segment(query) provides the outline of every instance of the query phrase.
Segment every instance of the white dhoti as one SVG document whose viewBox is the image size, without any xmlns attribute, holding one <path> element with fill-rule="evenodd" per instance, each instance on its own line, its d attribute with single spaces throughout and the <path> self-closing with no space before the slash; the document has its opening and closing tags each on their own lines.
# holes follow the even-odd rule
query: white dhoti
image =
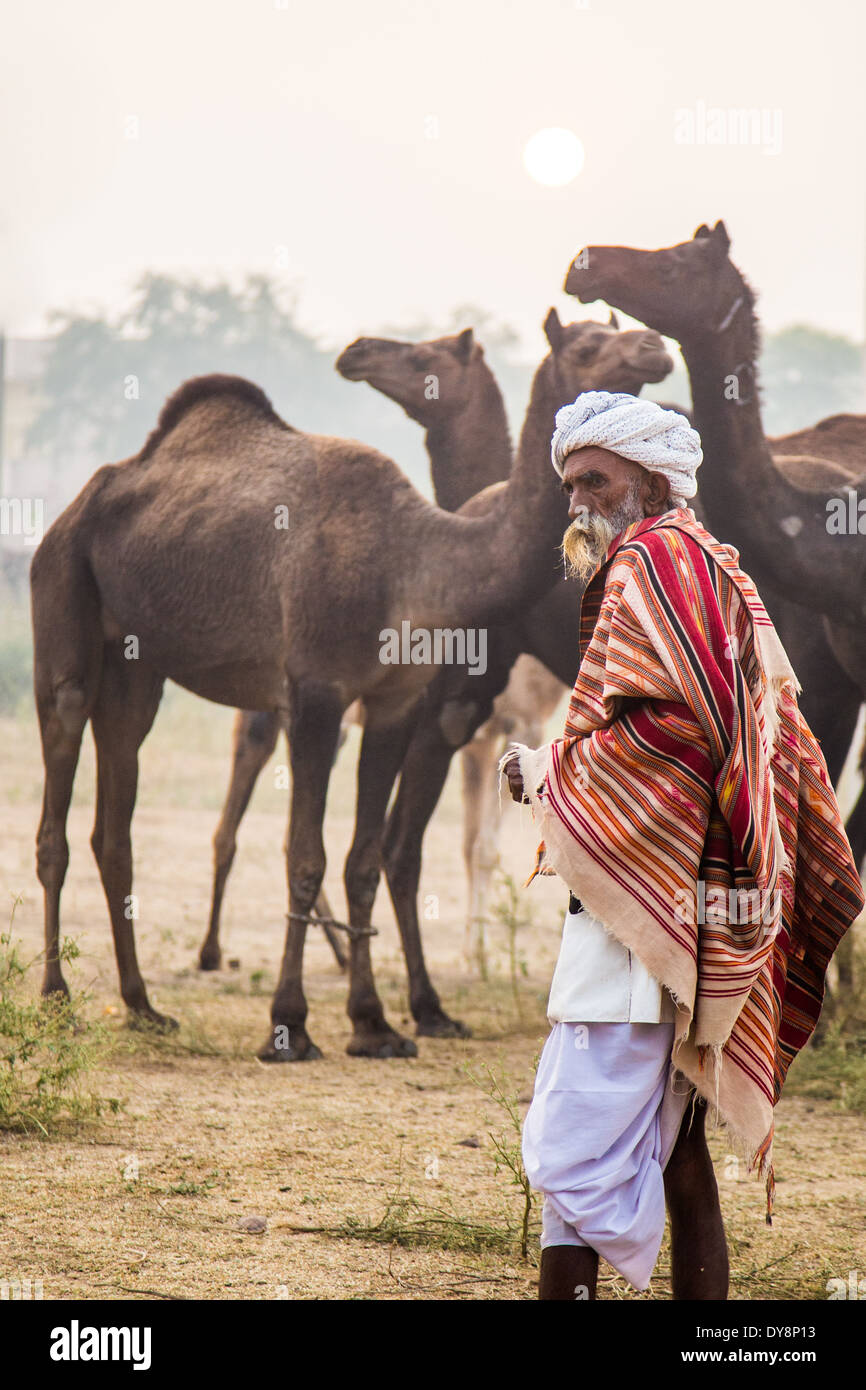
<svg viewBox="0 0 866 1390">
<path fill-rule="evenodd" d="M 555 1022 L 545 1045 L 538 1068 L 533 1099 L 524 1123 L 522 1148 L 525 1168 L 532 1187 L 544 1193 L 542 1245 L 568 1244 L 590 1246 L 639 1291 L 647 1287 L 658 1256 L 665 1224 L 663 1172 L 674 1146 L 691 1088 L 671 1062 L 674 1023 Z"/>
</svg>

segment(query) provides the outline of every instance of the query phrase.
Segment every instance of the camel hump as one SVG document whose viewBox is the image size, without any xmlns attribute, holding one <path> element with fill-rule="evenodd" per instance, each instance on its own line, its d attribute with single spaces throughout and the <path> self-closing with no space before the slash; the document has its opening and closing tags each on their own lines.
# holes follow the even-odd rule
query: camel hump
<svg viewBox="0 0 866 1390">
<path fill-rule="evenodd" d="M 835 460 L 806 454 L 772 454 L 773 465 L 788 484 L 798 491 L 809 494 L 820 493 L 828 489 L 849 487 L 857 482 L 857 476 L 854 472 Z"/>
<path fill-rule="evenodd" d="M 254 383 L 244 378 L 226 374 L 210 374 L 189 379 L 167 398 L 160 412 L 156 426 L 151 432 L 138 456 L 140 460 L 148 458 L 171 431 L 194 406 L 207 400 L 233 398 L 255 409 L 262 417 L 288 431 L 293 430 L 276 412 L 264 391 Z"/>
<path fill-rule="evenodd" d="M 491 511 L 506 488 L 507 484 L 503 479 L 488 485 L 468 499 L 459 509 L 459 516 L 476 516 L 483 515 Z"/>
</svg>

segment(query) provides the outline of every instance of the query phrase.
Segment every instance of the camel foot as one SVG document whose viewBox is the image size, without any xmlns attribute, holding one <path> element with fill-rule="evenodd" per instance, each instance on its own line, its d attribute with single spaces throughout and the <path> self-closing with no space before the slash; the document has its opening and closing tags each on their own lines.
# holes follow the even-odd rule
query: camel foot
<svg viewBox="0 0 866 1390">
<path fill-rule="evenodd" d="M 41 993 L 42 997 L 47 999 L 56 998 L 68 999 L 70 996 L 69 988 L 64 978 L 58 975 L 44 981 L 41 988 Z"/>
<path fill-rule="evenodd" d="M 138 1031 L 151 1031 L 159 1033 L 170 1033 L 179 1030 L 179 1022 L 172 1017 L 162 1014 L 148 1005 L 142 1008 L 135 1008 L 129 1007 L 127 1022 L 129 1028 Z"/>
<path fill-rule="evenodd" d="M 222 964 L 222 954 L 219 945 L 206 944 L 202 946 L 199 957 L 198 965 L 198 969 L 202 971 L 216 971 L 220 969 Z"/>
<path fill-rule="evenodd" d="M 312 1042 L 303 1026 L 287 1025 L 273 1025 L 266 1040 L 256 1054 L 260 1061 L 273 1063 L 282 1062 L 301 1062 L 321 1059 L 323 1054 L 317 1046 Z"/>
<path fill-rule="evenodd" d="M 427 1013 L 416 1021 L 416 1036 L 440 1038 L 472 1038 L 472 1032 L 470 1027 L 458 1020 L 451 1019 L 441 1008 Z"/>
<path fill-rule="evenodd" d="M 382 1020 L 376 1023 L 370 1022 L 356 1025 L 351 1039 L 346 1049 L 349 1055 L 376 1058 L 412 1057 L 417 1055 L 418 1050 L 416 1044 L 410 1039 L 403 1037 Z"/>
<path fill-rule="evenodd" d="M 43 988 L 41 992 L 41 999 L 44 1006 L 49 1010 L 59 1008 L 64 1012 L 65 1022 L 69 1024 L 74 1035 L 86 1034 L 87 1030 L 87 1025 L 77 1012 L 73 1012 L 70 1006 L 71 996 L 68 987 L 63 980 L 60 985 L 49 988 Z"/>
</svg>

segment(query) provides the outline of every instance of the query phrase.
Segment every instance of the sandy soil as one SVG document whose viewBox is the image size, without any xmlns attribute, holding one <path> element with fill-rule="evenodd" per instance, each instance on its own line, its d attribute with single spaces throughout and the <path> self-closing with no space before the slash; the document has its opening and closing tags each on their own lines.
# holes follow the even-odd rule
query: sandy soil
<svg viewBox="0 0 866 1390">
<path fill-rule="evenodd" d="M 101 1094 L 125 1100 L 119 1116 L 47 1139 L 0 1133 L 0 1279 L 42 1279 L 45 1298 L 326 1298 L 517 1299 L 535 1297 L 538 1219 L 526 1262 L 515 1239 L 523 1196 L 496 1167 L 491 1133 L 517 1142 L 505 1111 L 480 1086 L 488 1067 L 523 1114 L 531 1094 L 534 1061 L 546 1035 L 544 1007 L 565 905 L 555 881 L 538 881 L 521 895 L 533 922 L 517 932 L 517 952 L 525 968 L 516 995 L 510 984 L 507 933 L 501 924 L 489 929 L 489 980 L 469 972 L 462 958 L 464 898 L 459 770 L 456 764 L 427 839 L 422 895 L 438 903 L 438 917 L 424 927 L 428 960 L 446 1009 L 475 1030 L 470 1041 L 421 1040 L 415 1060 L 370 1061 L 347 1058 L 346 986 L 320 933 L 308 937 L 306 976 L 310 1032 L 326 1055 L 315 1064 L 265 1067 L 253 1055 L 268 1026 L 268 1004 L 283 942 L 285 795 L 275 771 L 287 758 L 282 746 L 262 777 L 244 825 L 224 912 L 224 955 L 240 964 L 206 976 L 194 969 L 210 888 L 210 841 L 228 774 L 231 713 L 172 691 L 143 750 L 141 790 L 134 826 L 139 952 L 153 1001 L 182 1021 L 180 1034 L 166 1041 L 143 1038 L 124 1027 L 104 899 L 88 843 L 93 805 L 93 747 L 85 744 L 69 826 L 71 863 L 63 900 L 63 929 L 83 951 L 68 973 L 74 987 L 91 991 L 90 1013 L 107 1024 L 111 1047 L 92 1084 Z M 833 1102 L 790 1095 L 778 1107 L 776 1218 L 765 1225 L 763 1186 L 732 1159 L 723 1131 L 711 1138 L 731 1249 L 734 1299 L 826 1298 L 826 1280 L 866 1268 L 866 1122 Z M 42 789 L 36 725 L 22 718 L 0 722 L 0 881 L 4 894 L 22 894 L 14 929 L 33 955 L 41 946 L 41 896 L 33 868 L 33 841 Z M 357 736 L 354 730 L 334 771 L 327 824 L 328 893 L 342 913 L 341 866 L 350 837 Z M 390 1022 L 410 1033 L 402 959 L 387 892 L 382 886 L 375 910 L 374 960 Z M 520 883 L 530 871 L 536 839 L 528 814 L 508 804 L 503 818 L 502 865 Z M 647 1298 L 670 1298 L 667 1239 Z M 633 1298 L 635 1292 L 603 1265 L 602 1297 Z M 367 1231 L 389 1213 L 400 1240 Z M 263 1233 L 242 1231 L 237 1223 L 250 1215 L 267 1218 Z M 430 1210 L 446 1215 L 432 1228 Z"/>
</svg>

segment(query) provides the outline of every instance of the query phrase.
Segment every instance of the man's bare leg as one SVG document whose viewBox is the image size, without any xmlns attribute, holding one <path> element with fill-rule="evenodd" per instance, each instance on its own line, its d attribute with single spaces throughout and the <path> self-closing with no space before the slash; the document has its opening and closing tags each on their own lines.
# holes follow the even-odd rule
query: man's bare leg
<svg viewBox="0 0 866 1390">
<path fill-rule="evenodd" d="M 728 1295 L 729 1268 L 727 1247 L 715 1175 L 705 1136 L 706 1105 L 702 1098 L 697 1099 L 690 1129 L 691 1099 L 687 1106 L 673 1152 L 664 1172 L 665 1195 L 671 1222 L 673 1300 L 726 1300 Z"/>
<path fill-rule="evenodd" d="M 561 1245 L 552 1245 L 542 1248 L 538 1300 L 595 1300 L 598 1270 L 598 1254 L 587 1246 Z"/>
</svg>

